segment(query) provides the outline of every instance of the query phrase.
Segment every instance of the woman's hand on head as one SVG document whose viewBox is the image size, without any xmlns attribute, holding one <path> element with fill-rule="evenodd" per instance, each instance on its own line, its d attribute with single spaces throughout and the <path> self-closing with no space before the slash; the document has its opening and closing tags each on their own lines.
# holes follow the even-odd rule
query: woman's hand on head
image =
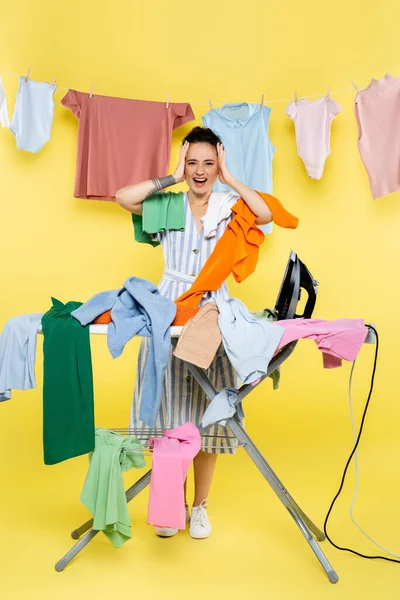
<svg viewBox="0 0 400 600">
<path fill-rule="evenodd" d="M 228 169 L 226 165 L 226 152 L 222 144 L 218 143 L 217 145 L 218 167 L 218 177 L 221 183 L 229 185 L 229 182 L 232 178 L 232 176 Z"/>
<path fill-rule="evenodd" d="M 186 157 L 189 147 L 189 142 L 185 142 L 181 145 L 178 164 L 173 175 L 175 179 L 176 183 L 184 182 L 185 178 L 185 163 Z"/>
</svg>

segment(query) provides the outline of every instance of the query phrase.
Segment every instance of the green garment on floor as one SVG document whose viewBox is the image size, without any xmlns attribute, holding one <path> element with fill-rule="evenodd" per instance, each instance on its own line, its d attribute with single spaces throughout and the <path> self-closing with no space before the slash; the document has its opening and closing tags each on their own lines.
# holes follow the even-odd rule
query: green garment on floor
<svg viewBox="0 0 400 600">
<path fill-rule="evenodd" d="M 141 243 L 146 243 L 156 247 L 160 242 L 151 237 L 151 234 L 162 233 L 168 230 L 184 230 L 185 221 L 184 198 L 183 192 L 176 193 L 170 192 L 152 194 L 142 202 L 142 216 L 132 214 L 135 240 Z"/>
<path fill-rule="evenodd" d="M 83 303 L 71 301 L 65 304 L 52 297 L 53 307 L 42 317 L 44 368 L 43 393 L 43 429 L 44 461 L 48 466 L 92 451 L 94 447 L 94 408 L 92 366 L 89 333 L 89 326 L 83 327 L 70 313 Z"/>
<path fill-rule="evenodd" d="M 251 312 L 252 316 L 256 318 L 265 319 L 269 321 L 277 321 L 277 314 L 275 309 L 269 309 L 267 308 L 262 311 L 256 312 Z M 269 374 L 269 376 L 272 380 L 273 384 L 273 389 L 276 390 L 279 388 L 280 380 L 280 367 L 279 367 Z"/>
<path fill-rule="evenodd" d="M 102 428 L 96 428 L 95 435 L 95 450 L 90 456 L 90 465 L 81 495 L 81 501 L 86 506 L 93 516 L 93 529 L 102 531 L 115 547 L 121 547 L 126 541 L 132 537 L 131 530 L 131 522 L 126 500 L 122 471 L 127 471 L 132 468 L 144 468 L 146 464 L 143 454 L 143 447 L 136 438 L 123 436 Z"/>
</svg>

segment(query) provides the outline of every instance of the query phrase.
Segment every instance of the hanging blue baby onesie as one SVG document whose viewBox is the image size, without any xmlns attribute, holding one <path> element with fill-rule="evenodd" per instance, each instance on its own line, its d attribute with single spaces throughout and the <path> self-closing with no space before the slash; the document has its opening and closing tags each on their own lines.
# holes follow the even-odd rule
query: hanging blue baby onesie
<svg viewBox="0 0 400 600">
<path fill-rule="evenodd" d="M 237 103 L 229 103 L 220 108 L 211 110 L 202 117 L 203 125 L 211 129 L 220 137 L 226 150 L 226 160 L 227 166 L 233 176 L 253 189 L 262 192 L 272 194 L 272 164 L 275 148 L 268 136 L 268 130 L 271 108 L 259 104 Z M 222 184 L 218 179 L 212 191 L 230 191 L 231 187 Z M 272 223 L 260 227 L 264 233 L 272 233 Z"/>
<path fill-rule="evenodd" d="M 54 114 L 54 105 L 53 96 L 55 92 L 56 86 L 47 82 L 38 82 L 21 76 L 19 79 L 19 87 L 11 123 L 9 128 L 15 136 L 18 149 L 34 153 L 38 153 L 42 148 L 46 142 L 50 139 Z"/>
</svg>

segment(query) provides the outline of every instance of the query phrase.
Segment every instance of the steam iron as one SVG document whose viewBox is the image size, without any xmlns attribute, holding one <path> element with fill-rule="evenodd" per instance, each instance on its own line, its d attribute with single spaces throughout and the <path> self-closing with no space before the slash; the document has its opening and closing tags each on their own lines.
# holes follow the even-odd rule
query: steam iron
<svg viewBox="0 0 400 600">
<path fill-rule="evenodd" d="M 311 318 L 315 305 L 319 282 L 314 279 L 305 264 L 300 260 L 295 252 L 291 251 L 288 261 L 275 306 L 275 310 L 279 320 L 301 318 Z M 301 297 L 302 290 L 306 291 L 308 296 L 303 314 L 296 314 L 297 305 Z"/>
</svg>

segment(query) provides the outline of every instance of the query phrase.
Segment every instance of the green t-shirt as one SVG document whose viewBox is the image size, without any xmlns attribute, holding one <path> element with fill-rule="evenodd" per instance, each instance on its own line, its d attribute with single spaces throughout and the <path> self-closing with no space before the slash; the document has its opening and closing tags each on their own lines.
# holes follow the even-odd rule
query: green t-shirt
<svg viewBox="0 0 400 600">
<path fill-rule="evenodd" d="M 141 243 L 147 243 L 153 246 L 159 245 L 159 241 L 151 237 L 152 235 L 165 232 L 167 230 L 184 230 L 185 217 L 184 208 L 184 192 L 175 193 L 171 192 L 155 193 L 143 201 L 142 206 L 142 216 L 132 214 L 135 240 Z"/>
</svg>

